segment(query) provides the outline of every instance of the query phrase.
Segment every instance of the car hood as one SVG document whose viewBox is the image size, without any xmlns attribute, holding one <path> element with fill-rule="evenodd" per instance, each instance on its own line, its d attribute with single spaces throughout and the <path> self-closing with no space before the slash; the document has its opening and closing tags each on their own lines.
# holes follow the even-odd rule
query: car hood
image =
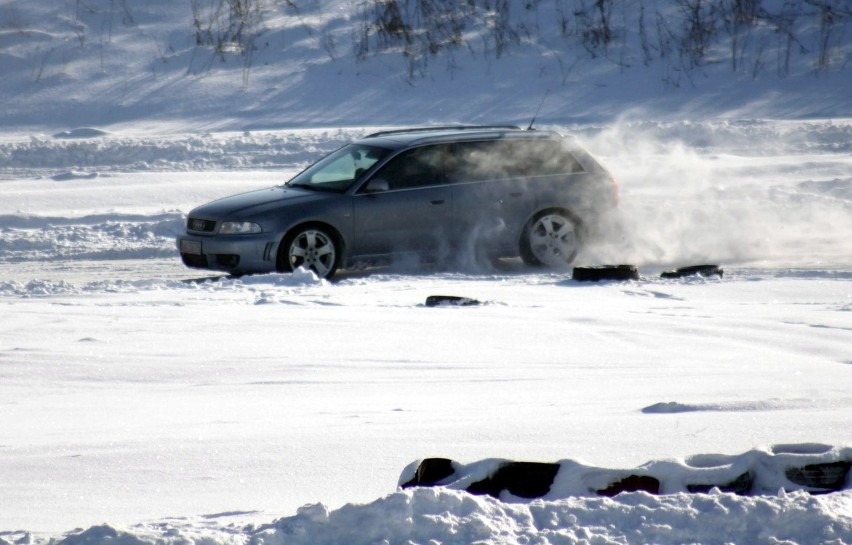
<svg viewBox="0 0 852 545">
<path fill-rule="evenodd" d="M 270 207 L 287 203 L 304 202 L 325 199 L 333 194 L 323 193 L 283 186 L 277 186 L 230 196 L 214 201 L 196 208 L 190 212 L 190 216 L 211 219 L 224 219 L 236 217 L 243 217 L 264 211 Z"/>
</svg>

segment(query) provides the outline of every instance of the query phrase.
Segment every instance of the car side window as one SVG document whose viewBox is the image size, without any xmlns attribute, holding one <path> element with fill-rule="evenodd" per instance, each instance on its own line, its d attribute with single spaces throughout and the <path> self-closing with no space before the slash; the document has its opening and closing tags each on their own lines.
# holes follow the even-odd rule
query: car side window
<svg viewBox="0 0 852 545">
<path fill-rule="evenodd" d="M 498 140 L 497 141 L 465 142 L 456 144 L 453 151 L 453 167 L 449 173 L 450 182 L 478 181 L 508 179 L 522 177 L 570 174 L 584 170 L 575 157 L 556 140 Z"/>
<path fill-rule="evenodd" d="M 454 145 L 452 149 L 452 160 L 448 174 L 450 183 L 474 181 L 480 181 L 504 176 L 501 173 L 502 167 L 498 152 L 495 148 L 496 142 L 462 142 Z"/>
<path fill-rule="evenodd" d="M 448 151 L 446 144 L 419 147 L 404 151 L 392 159 L 375 174 L 373 179 L 386 180 L 389 190 L 411 189 L 444 184 L 446 182 L 445 167 Z"/>
<path fill-rule="evenodd" d="M 546 140 L 539 142 L 534 142 L 529 152 L 530 161 L 534 164 L 532 175 L 560 175 L 576 173 L 584 171 L 583 167 L 570 151 L 559 142 L 551 140 Z"/>
</svg>

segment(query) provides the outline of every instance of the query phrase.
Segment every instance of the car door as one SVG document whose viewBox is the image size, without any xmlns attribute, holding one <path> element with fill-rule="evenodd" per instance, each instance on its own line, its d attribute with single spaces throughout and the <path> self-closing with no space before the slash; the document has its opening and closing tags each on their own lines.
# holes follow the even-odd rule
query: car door
<svg viewBox="0 0 852 545">
<path fill-rule="evenodd" d="M 446 254 L 452 223 L 452 206 L 450 190 L 445 182 L 444 164 L 447 148 L 444 144 L 413 148 L 402 152 L 392 158 L 364 183 L 354 195 L 352 256 L 371 256 L 406 253 L 439 256 Z"/>
<path fill-rule="evenodd" d="M 517 236 L 525 221 L 535 209 L 535 190 L 521 174 L 523 158 L 516 157 L 514 142 L 491 141 L 457 143 L 453 148 L 452 170 L 447 174 L 452 192 L 456 231 L 455 238 L 464 242 L 465 247 L 488 253 L 499 253 L 516 250 Z"/>
</svg>

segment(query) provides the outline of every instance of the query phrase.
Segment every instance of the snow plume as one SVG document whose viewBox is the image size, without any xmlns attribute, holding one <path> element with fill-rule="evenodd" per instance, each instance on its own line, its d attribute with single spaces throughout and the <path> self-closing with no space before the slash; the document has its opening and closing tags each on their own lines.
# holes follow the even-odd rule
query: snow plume
<svg viewBox="0 0 852 545">
<path fill-rule="evenodd" d="M 591 261 L 615 261 L 664 266 L 712 262 L 747 264 L 771 263 L 784 266 L 825 265 L 848 265 L 852 250 L 852 162 L 848 147 L 852 126 L 848 121 L 778 123 L 757 121 L 725 122 L 632 123 L 624 121 L 601 129 L 582 128 L 578 131 L 591 151 L 597 154 L 621 184 L 621 232 L 612 234 L 609 245 L 594 248 L 581 258 Z"/>
</svg>

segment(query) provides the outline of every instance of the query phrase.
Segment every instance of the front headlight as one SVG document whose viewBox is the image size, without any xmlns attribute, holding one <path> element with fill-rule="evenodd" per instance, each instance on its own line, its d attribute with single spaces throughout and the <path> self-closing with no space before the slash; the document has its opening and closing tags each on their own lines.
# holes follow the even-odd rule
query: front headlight
<svg viewBox="0 0 852 545">
<path fill-rule="evenodd" d="M 219 234 L 223 234 L 227 235 L 232 234 L 257 234 L 262 232 L 260 225 L 250 222 L 223 222 L 219 230 Z"/>
</svg>

